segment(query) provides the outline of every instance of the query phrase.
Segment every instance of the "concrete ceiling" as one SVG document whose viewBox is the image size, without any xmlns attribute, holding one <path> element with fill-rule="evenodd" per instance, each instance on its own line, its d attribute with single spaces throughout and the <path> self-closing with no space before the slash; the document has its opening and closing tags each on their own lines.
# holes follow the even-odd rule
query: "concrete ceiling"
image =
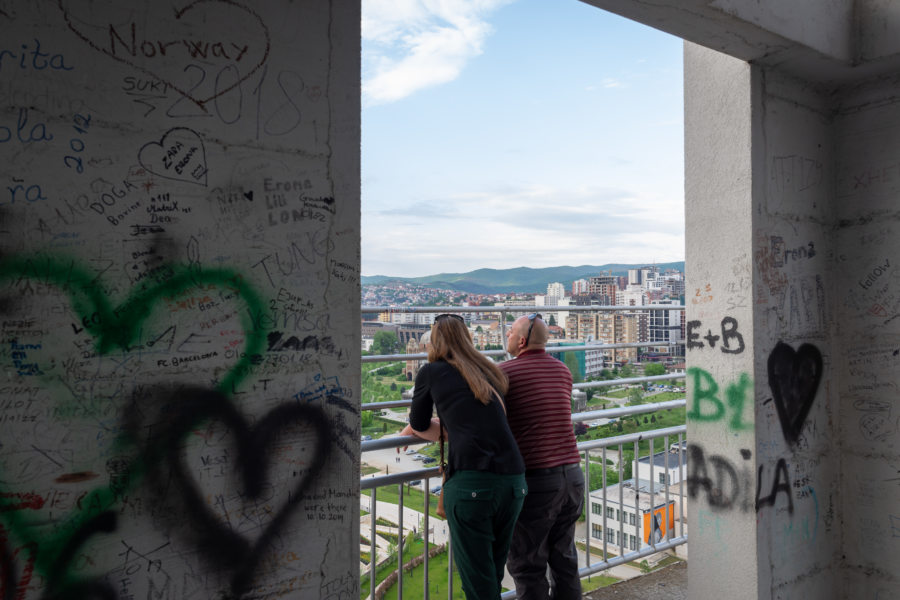
<svg viewBox="0 0 900 600">
<path fill-rule="evenodd" d="M 689 41 L 753 63 L 778 69 L 815 83 L 834 87 L 900 73 L 900 2 L 892 0 L 581 0 L 586 3 L 661 30 Z"/>
</svg>

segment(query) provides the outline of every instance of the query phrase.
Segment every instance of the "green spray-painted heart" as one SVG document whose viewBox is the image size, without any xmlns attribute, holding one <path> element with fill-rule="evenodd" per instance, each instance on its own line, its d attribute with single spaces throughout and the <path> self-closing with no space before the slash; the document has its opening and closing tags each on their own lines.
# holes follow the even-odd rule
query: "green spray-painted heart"
<svg viewBox="0 0 900 600">
<path fill-rule="evenodd" d="M 0 258 L 0 282 L 32 280 L 59 287 L 68 296 L 73 310 L 96 340 L 96 351 L 102 355 L 119 348 L 127 351 L 140 334 L 141 328 L 156 303 L 166 298 L 175 297 L 198 286 L 211 285 L 223 286 L 233 291 L 249 308 L 241 317 L 245 335 L 245 346 L 241 357 L 218 383 L 218 390 L 227 395 L 246 377 L 253 358 L 264 350 L 266 331 L 256 328 L 249 315 L 264 310 L 263 300 L 243 279 L 240 274 L 225 270 L 201 270 L 169 265 L 171 277 L 155 285 L 144 285 L 133 291 L 123 303 L 116 307 L 111 304 L 94 274 L 76 265 L 72 260 L 43 255 Z M 57 588 L 82 589 L 85 583 L 58 572 L 65 554 L 72 550 L 71 537 L 116 504 L 116 494 L 108 485 L 91 490 L 81 503 L 92 508 L 73 515 L 65 520 L 51 539 L 37 540 L 23 512 L 15 506 L 16 495 L 0 488 L 0 516 L 6 529 L 19 545 L 34 550 L 40 541 L 41 550 L 34 559 L 34 567 L 42 573 L 55 572 L 63 578 L 56 583 Z M 119 494 L 135 488 L 143 478 L 148 460 L 134 462 L 127 467 L 126 488 L 117 488 Z M 124 434 L 116 438 L 116 449 L 123 450 L 132 447 L 136 441 Z"/>
</svg>

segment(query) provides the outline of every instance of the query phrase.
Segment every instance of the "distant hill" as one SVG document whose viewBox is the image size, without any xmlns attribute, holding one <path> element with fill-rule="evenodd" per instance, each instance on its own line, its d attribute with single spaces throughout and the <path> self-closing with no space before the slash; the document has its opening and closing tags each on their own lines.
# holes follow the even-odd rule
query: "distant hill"
<svg viewBox="0 0 900 600">
<path fill-rule="evenodd" d="M 479 294 L 488 294 L 512 292 L 529 293 L 544 293 L 549 282 L 562 282 L 568 289 L 573 281 L 610 272 L 614 275 L 625 276 L 628 270 L 645 267 L 646 263 L 640 264 L 609 264 L 598 266 L 585 265 L 552 267 L 535 269 L 526 267 L 521 267 L 510 269 L 480 269 L 465 273 L 445 273 L 427 276 L 410 278 L 383 276 L 362 276 L 361 281 L 362 285 L 377 285 L 392 281 L 414 283 L 436 288 L 450 289 Z M 673 269 L 684 271 L 684 261 L 655 264 L 662 270 Z"/>
</svg>

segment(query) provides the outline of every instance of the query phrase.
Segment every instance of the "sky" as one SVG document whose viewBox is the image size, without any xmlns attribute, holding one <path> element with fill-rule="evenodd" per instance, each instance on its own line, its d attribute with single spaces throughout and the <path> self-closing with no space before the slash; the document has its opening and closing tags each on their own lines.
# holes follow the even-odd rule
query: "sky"
<svg viewBox="0 0 900 600">
<path fill-rule="evenodd" d="M 362 274 L 406 277 L 465 272 L 481 268 L 548 267 L 566 265 L 666 262 L 684 260 L 682 40 L 575 0 L 362 0 Z"/>
</svg>

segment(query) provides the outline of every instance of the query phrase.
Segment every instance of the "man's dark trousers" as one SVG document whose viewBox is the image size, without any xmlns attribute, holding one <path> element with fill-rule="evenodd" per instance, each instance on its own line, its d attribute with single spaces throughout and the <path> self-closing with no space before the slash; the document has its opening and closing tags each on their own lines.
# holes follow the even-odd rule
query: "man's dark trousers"
<svg viewBox="0 0 900 600">
<path fill-rule="evenodd" d="M 547 578 L 547 566 L 549 565 L 554 582 L 553 600 L 580 600 L 582 596 L 574 537 L 575 524 L 582 514 L 585 492 L 584 477 L 579 463 L 548 469 L 537 469 L 526 472 L 528 493 L 514 531 L 507 564 L 507 568 L 515 580 L 517 600 L 547 600 L 550 596 L 550 584 Z"/>
</svg>

